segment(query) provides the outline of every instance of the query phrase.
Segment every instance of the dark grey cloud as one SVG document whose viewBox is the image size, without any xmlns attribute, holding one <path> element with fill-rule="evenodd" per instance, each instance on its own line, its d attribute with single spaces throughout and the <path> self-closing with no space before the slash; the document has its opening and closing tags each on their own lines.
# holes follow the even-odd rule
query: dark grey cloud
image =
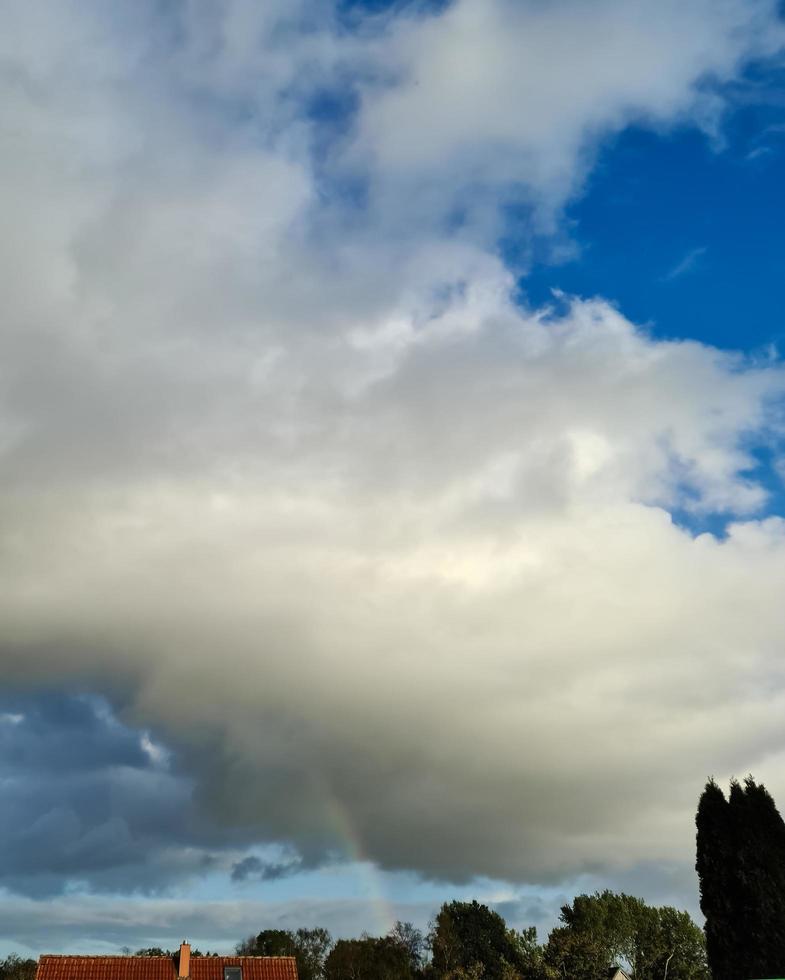
<svg viewBox="0 0 785 980">
<path fill-rule="evenodd" d="M 265 869 L 265 865 L 258 857 L 251 855 L 238 862 L 233 866 L 231 875 L 232 881 L 243 881 L 252 876 L 257 876 L 263 873 Z"/>
<path fill-rule="evenodd" d="M 291 876 L 302 870 L 305 866 L 302 860 L 294 860 L 287 862 L 265 862 L 255 855 L 251 855 L 238 862 L 232 867 L 231 880 L 235 882 L 242 882 L 252 879 L 263 881 L 272 881 Z"/>
<path fill-rule="evenodd" d="M 16 692 L 0 699 L 0 760 L 6 773 L 36 770 L 41 774 L 42 782 L 49 773 L 64 775 L 73 769 L 82 771 L 120 767 L 139 770 L 151 770 L 152 764 L 149 754 L 143 749 L 140 734 L 118 723 L 107 702 L 94 696 L 56 691 L 49 691 L 33 695 Z"/>
<path fill-rule="evenodd" d="M 48 691 L 44 693 L 7 695 L 0 700 L 0 775 L 4 788 L 4 801 L 0 817 L 0 885 L 17 892 L 37 897 L 62 892 L 77 884 L 94 890 L 161 891 L 222 864 L 221 850 L 232 844 L 231 833 L 212 826 L 193 804 L 193 780 L 176 768 L 173 756 L 144 733 L 122 725 L 106 701 L 95 696 Z"/>
</svg>

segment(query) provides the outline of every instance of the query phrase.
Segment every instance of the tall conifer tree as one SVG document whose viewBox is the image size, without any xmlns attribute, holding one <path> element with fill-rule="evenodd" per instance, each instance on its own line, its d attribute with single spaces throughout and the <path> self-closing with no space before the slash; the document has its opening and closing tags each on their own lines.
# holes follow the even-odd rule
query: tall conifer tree
<svg viewBox="0 0 785 980">
<path fill-rule="evenodd" d="M 697 834 L 697 853 L 696 866 L 700 887 L 700 906 L 705 918 L 705 929 L 708 961 L 714 980 L 738 980 L 735 958 L 738 940 L 735 934 L 734 903 L 731 899 L 730 890 L 732 855 L 733 847 L 729 804 L 720 788 L 713 779 L 708 782 L 700 799 L 696 816 Z"/>
<path fill-rule="evenodd" d="M 743 789 L 737 785 L 731 790 L 730 805 L 739 840 L 738 851 L 741 901 L 740 924 L 748 945 L 748 975 L 756 977 L 785 976 L 785 826 L 772 798 L 763 785 L 758 785 L 748 776 Z"/>
<path fill-rule="evenodd" d="M 706 919 L 707 956 L 714 980 L 737 980 L 741 978 L 785 976 L 785 825 L 767 789 L 748 776 L 743 787 L 733 781 L 728 800 L 713 780 L 708 783 L 700 799 L 696 817 L 697 833 L 697 870 L 700 882 L 701 908 Z"/>
</svg>

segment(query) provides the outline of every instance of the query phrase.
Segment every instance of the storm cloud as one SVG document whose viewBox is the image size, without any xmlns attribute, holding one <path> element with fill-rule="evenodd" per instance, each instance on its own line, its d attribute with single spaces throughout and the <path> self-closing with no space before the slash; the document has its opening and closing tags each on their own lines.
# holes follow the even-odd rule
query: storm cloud
<svg viewBox="0 0 785 980">
<path fill-rule="evenodd" d="M 91 696 L 49 691 L 30 696 L 15 692 L 4 697 L 14 710 L 0 714 L 0 768 L 5 800 L 0 821 L 0 884 L 10 891 L 40 898 L 82 886 L 99 892 L 125 891 L 151 893 L 167 890 L 212 870 L 230 867 L 245 842 L 202 819 L 192 802 L 193 780 L 177 770 L 172 757 L 145 732 L 134 731 L 119 723 L 106 702 Z"/>
</svg>

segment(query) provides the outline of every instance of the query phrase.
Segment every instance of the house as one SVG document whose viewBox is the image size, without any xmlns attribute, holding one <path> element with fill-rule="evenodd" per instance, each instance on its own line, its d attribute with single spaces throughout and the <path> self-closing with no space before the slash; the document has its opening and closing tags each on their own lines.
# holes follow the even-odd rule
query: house
<svg viewBox="0 0 785 980">
<path fill-rule="evenodd" d="M 35 980 L 298 980 L 296 962 L 293 957 L 229 956 L 190 957 L 190 944 L 182 943 L 178 957 L 162 956 L 95 956 L 45 955 L 40 956 Z"/>
<path fill-rule="evenodd" d="M 615 967 L 610 970 L 608 976 L 608 980 L 632 980 L 629 976 L 624 970 L 620 968 Z"/>
</svg>

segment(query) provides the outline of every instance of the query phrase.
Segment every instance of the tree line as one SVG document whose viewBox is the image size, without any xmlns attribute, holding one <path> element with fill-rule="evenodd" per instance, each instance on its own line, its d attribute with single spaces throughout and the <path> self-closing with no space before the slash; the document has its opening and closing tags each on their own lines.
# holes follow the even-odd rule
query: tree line
<svg viewBox="0 0 785 980">
<path fill-rule="evenodd" d="M 614 966 L 624 966 L 636 980 L 709 980 L 703 932 L 685 912 L 669 907 L 654 907 L 633 896 L 606 891 L 579 896 L 561 908 L 560 922 L 543 945 L 538 942 L 535 928 L 512 930 L 498 912 L 476 901 L 444 903 L 425 934 L 410 923 L 398 922 L 387 935 L 333 940 L 326 929 L 264 930 L 235 947 L 240 955 L 295 956 L 300 980 L 565 980 L 597 980 L 608 975 Z"/>
<path fill-rule="evenodd" d="M 37 961 L 29 958 L 23 958 L 15 953 L 12 953 L 0 961 L 0 980 L 34 980 L 37 965 Z"/>
</svg>

